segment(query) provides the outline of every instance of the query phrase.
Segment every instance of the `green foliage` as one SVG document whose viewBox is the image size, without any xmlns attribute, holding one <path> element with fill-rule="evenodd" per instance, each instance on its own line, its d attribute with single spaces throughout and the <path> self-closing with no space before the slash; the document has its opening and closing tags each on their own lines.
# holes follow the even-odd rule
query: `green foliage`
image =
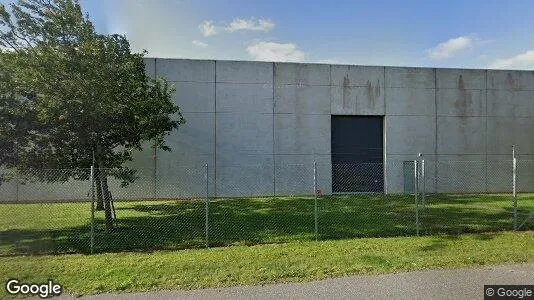
<svg viewBox="0 0 534 300">
<path fill-rule="evenodd" d="M 151 79 L 145 73 L 143 58 L 146 53 L 131 53 L 129 42 L 124 36 L 97 34 L 87 15 L 83 15 L 79 3 L 74 0 L 19 0 L 8 8 L 0 4 L 0 76 L 0 166 L 15 168 L 27 175 L 32 169 L 51 168 L 71 169 L 67 172 L 52 172 L 30 173 L 31 176 L 49 175 L 39 179 L 46 181 L 64 181 L 70 178 L 84 178 L 89 173 L 76 170 L 91 166 L 94 153 L 100 166 L 117 169 L 111 174 L 127 183 L 135 180 L 135 171 L 122 165 L 131 160 L 133 150 L 141 150 L 143 142 L 154 141 L 154 147 L 170 150 L 165 144 L 165 136 L 185 122 L 177 106 L 172 103 L 171 96 L 174 91 L 163 79 Z M 50 173 L 62 176 L 49 177 Z"/>
</svg>

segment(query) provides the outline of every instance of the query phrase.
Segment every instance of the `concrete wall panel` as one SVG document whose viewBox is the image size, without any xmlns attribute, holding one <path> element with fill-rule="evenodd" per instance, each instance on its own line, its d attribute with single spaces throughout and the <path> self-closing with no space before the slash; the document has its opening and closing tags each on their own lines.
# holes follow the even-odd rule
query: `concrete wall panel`
<svg viewBox="0 0 534 300">
<path fill-rule="evenodd" d="M 534 119 L 530 118 L 514 117 L 487 117 L 487 130 L 488 134 L 487 145 L 487 154 L 511 154 L 511 145 L 516 145 L 517 153 L 524 154 L 534 154 L 534 141 L 532 138 L 532 133 L 534 129 Z"/>
<path fill-rule="evenodd" d="M 169 81 L 181 81 L 204 82 L 215 82 L 215 61 L 207 60 L 193 60 L 171 59 L 166 59 L 156 58 L 156 75 L 164 77 Z"/>
<path fill-rule="evenodd" d="M 155 76 L 155 58 L 143 58 L 143 60 L 145 64 L 145 71 L 146 75 L 152 78 L 156 77 Z"/>
<path fill-rule="evenodd" d="M 456 89 L 460 90 L 477 89 L 486 89 L 486 70 L 464 69 L 436 69 L 436 82 L 437 88 L 442 89 Z"/>
<path fill-rule="evenodd" d="M 172 151 L 170 152 L 158 150 L 157 155 L 156 180 L 156 196 L 159 198 L 190 197 L 199 197 L 205 194 L 205 164 L 209 164 L 210 182 L 209 193 L 213 194 L 214 169 L 215 161 L 215 113 L 184 113 L 187 122 L 181 126 L 167 138 L 167 144 L 171 147 Z"/>
<path fill-rule="evenodd" d="M 416 155 L 417 153 L 430 154 L 434 154 L 436 144 L 435 131 L 435 123 L 436 121 L 434 116 L 386 116 L 386 154 L 401 154 Z"/>
<path fill-rule="evenodd" d="M 435 155 L 426 155 L 422 158 L 425 160 L 424 167 L 424 187 L 421 180 L 421 185 L 420 189 L 422 190 L 424 189 L 426 193 L 435 193 L 436 191 L 436 170 L 437 164 Z"/>
<path fill-rule="evenodd" d="M 135 176 L 139 176 L 140 178 L 134 182 L 129 184 L 126 187 L 122 186 L 122 181 L 113 177 L 108 177 L 108 186 L 114 200 L 120 201 L 121 200 L 129 200 L 152 199 L 157 197 L 156 190 L 157 190 L 156 185 L 154 173 L 155 172 L 144 169 L 139 169 Z"/>
<path fill-rule="evenodd" d="M 352 86 L 366 87 L 370 85 L 373 86 L 384 87 L 384 67 L 366 66 L 354 66 L 332 65 L 331 68 L 331 84 L 335 86 Z"/>
<path fill-rule="evenodd" d="M 233 157 L 227 156 L 218 160 L 216 168 L 217 176 L 217 196 L 230 197 L 265 196 L 274 195 L 274 166 L 273 155 L 240 155 L 239 157 L 235 156 Z"/>
<path fill-rule="evenodd" d="M 90 188 L 90 184 L 89 180 L 82 181 L 76 180 L 72 180 L 62 183 L 51 183 L 27 181 L 21 180 L 18 189 L 18 201 L 21 202 L 30 201 L 34 202 L 65 201 L 74 201 L 78 200 L 87 201 L 91 199 L 89 194 Z M 111 184 L 109 186 L 113 196 L 114 196 L 121 192 Z M 110 184 L 112 180 L 109 180 Z"/>
<path fill-rule="evenodd" d="M 486 154 L 486 119 L 482 117 L 437 117 L 437 154 Z"/>
<path fill-rule="evenodd" d="M 483 193 L 487 191 L 487 186 L 486 163 L 485 155 L 438 155 L 436 164 L 437 172 L 436 189 L 438 193 L 465 193 L 469 192 L 474 193 Z"/>
<path fill-rule="evenodd" d="M 173 150 L 169 155 L 173 157 L 178 157 L 185 162 L 195 157 L 195 155 L 212 155 L 215 151 L 215 113 L 184 113 L 183 115 L 186 120 L 186 123 L 180 126 L 178 130 L 174 131 L 167 137 L 166 142 Z M 158 151 L 158 157 L 161 159 L 166 152 L 164 151 Z"/>
<path fill-rule="evenodd" d="M 488 192 L 497 193 L 512 193 L 513 182 L 513 178 L 512 174 L 513 166 L 511 151 L 509 155 L 486 155 L 487 164 L 487 168 L 486 172 L 487 176 L 487 184 Z M 518 161 L 518 164 L 521 164 L 521 161 Z"/>
<path fill-rule="evenodd" d="M 273 63 L 263 62 L 241 61 L 216 61 L 216 81 L 222 83 L 249 83 L 266 84 L 273 85 Z"/>
<path fill-rule="evenodd" d="M 387 88 L 385 96 L 386 108 L 386 115 L 402 115 L 406 116 L 413 115 L 425 115 L 430 116 L 435 115 L 435 89 L 403 88 Z"/>
<path fill-rule="evenodd" d="M 386 169 L 385 176 L 386 192 L 389 194 L 400 194 L 404 193 L 404 183 L 406 179 L 403 170 L 403 161 L 412 161 L 415 159 L 415 155 L 412 156 L 408 155 L 395 155 L 391 154 L 386 157 Z"/>
<path fill-rule="evenodd" d="M 115 184 L 114 188 L 111 190 L 113 194 L 114 199 L 120 199 L 124 198 L 129 199 L 133 199 L 152 198 L 154 195 L 154 187 L 155 181 L 154 176 L 156 168 L 158 152 L 165 152 L 161 150 L 156 150 L 152 148 L 154 142 L 144 142 L 142 151 L 136 151 L 132 153 L 132 161 L 125 164 L 127 166 L 137 170 L 136 176 L 139 178 L 135 182 L 130 184 L 124 188 L 120 186 L 120 181 L 110 178 L 110 187 Z"/>
<path fill-rule="evenodd" d="M 0 202 L 5 201 L 17 201 L 18 199 L 17 184 L 16 180 L 11 180 L 9 181 L 5 181 L 0 184 Z"/>
<path fill-rule="evenodd" d="M 397 87 L 420 88 L 435 88 L 435 82 L 434 69 L 426 68 L 417 68 L 395 67 L 386 67 L 385 70 L 386 83 L 386 87 Z"/>
<path fill-rule="evenodd" d="M 273 114 L 241 114 L 217 113 L 216 120 L 217 139 L 216 143 L 217 149 L 217 157 L 225 155 L 235 156 L 237 158 L 244 154 L 273 154 Z"/>
<path fill-rule="evenodd" d="M 331 142 L 331 120 L 330 115 L 306 115 L 284 114 L 275 114 L 275 140 L 274 142 L 275 154 L 330 154 Z"/>
<path fill-rule="evenodd" d="M 311 114 L 330 114 L 330 86 L 310 86 L 288 85 L 283 85 L 281 86 L 277 86 L 274 91 L 275 113 Z"/>
<path fill-rule="evenodd" d="M 272 85 L 266 84 L 243 84 L 221 83 L 217 83 L 217 98 L 216 108 L 217 112 L 240 113 L 272 113 L 273 109 L 273 90 Z"/>
<path fill-rule="evenodd" d="M 523 91 L 501 90 L 487 90 L 487 97 L 488 108 L 487 112 L 488 116 L 518 117 L 530 117 L 534 116 L 534 91 Z"/>
<path fill-rule="evenodd" d="M 517 193 L 530 193 L 534 192 L 534 155 L 519 155 L 517 163 L 517 172 L 516 177 L 517 183 Z M 520 199 L 517 207 L 525 207 L 521 201 Z M 504 191 L 510 192 L 510 187 Z M 510 166 L 506 170 L 510 171 Z"/>
<path fill-rule="evenodd" d="M 534 90 L 534 71 L 519 71 L 497 70 L 487 70 L 487 88 L 490 89 L 513 90 Z"/>
<path fill-rule="evenodd" d="M 331 194 L 332 178 L 331 155 L 275 155 L 276 195 L 313 195 L 313 163 L 316 162 L 317 170 L 317 189 L 322 190 L 324 194 Z"/>
<path fill-rule="evenodd" d="M 181 113 L 196 112 L 215 112 L 215 83 L 193 82 L 173 82 L 176 90 L 172 97 L 174 103 L 180 106 Z"/>
<path fill-rule="evenodd" d="M 214 196 L 215 159 L 215 155 L 197 155 L 193 158 L 189 159 L 184 159 L 178 160 L 170 155 L 158 159 L 158 163 L 156 177 L 156 197 L 169 199 L 176 198 L 204 198 L 206 195 L 206 171 L 205 164 L 208 164 L 208 173 L 209 175 L 208 190 L 210 196 Z"/>
<path fill-rule="evenodd" d="M 333 86 L 331 90 L 331 108 L 332 114 L 345 115 L 385 115 L 385 104 L 383 88 L 379 86 L 374 86 L 370 84 L 364 87 L 350 86 Z"/>
<path fill-rule="evenodd" d="M 330 85 L 330 66 L 322 64 L 308 64 L 286 63 L 274 63 L 274 79 L 275 87 L 288 84 L 295 85 Z"/>
<path fill-rule="evenodd" d="M 485 116 L 486 112 L 486 95 L 485 90 L 478 90 L 440 89 L 436 91 L 436 96 L 437 112 L 438 116 Z"/>
</svg>

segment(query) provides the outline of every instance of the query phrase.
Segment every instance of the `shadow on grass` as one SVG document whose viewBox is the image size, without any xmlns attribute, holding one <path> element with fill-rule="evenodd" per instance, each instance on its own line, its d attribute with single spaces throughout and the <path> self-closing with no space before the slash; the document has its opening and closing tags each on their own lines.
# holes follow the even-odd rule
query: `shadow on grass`
<svg viewBox="0 0 534 300">
<path fill-rule="evenodd" d="M 439 234 L 436 238 L 431 241 L 430 245 L 421 246 L 419 249 L 426 252 L 430 252 L 439 251 L 444 249 L 450 246 L 450 242 L 454 242 L 460 239 L 460 235 L 443 234 Z M 491 240 L 495 238 L 497 234 L 496 232 L 482 232 L 484 233 L 472 234 L 471 236 L 478 240 L 484 241 Z"/>
<path fill-rule="evenodd" d="M 102 213 L 98 212 L 95 227 L 94 252 L 146 251 L 183 249 L 205 247 L 205 207 L 203 201 L 159 201 L 155 202 L 118 202 L 116 228 L 112 233 L 106 233 Z M 255 244 L 315 240 L 314 199 L 304 197 L 286 198 L 221 199 L 209 202 L 209 227 L 208 238 L 210 246 L 223 246 L 241 244 Z M 354 196 L 331 196 L 318 198 L 318 224 L 320 239 L 342 239 L 346 238 L 412 236 L 416 234 L 413 196 L 395 195 L 358 195 Z M 462 233 L 479 233 L 509 230 L 512 223 L 509 199 L 503 196 L 449 195 L 434 195 L 428 197 L 425 208 L 420 210 L 421 234 L 442 234 L 451 239 Z M 90 253 L 90 225 L 86 224 L 81 226 L 67 226 L 57 229 L 10 229 L 0 232 L 0 255 L 83 253 Z M 424 251 L 436 251 L 446 246 L 442 240 L 425 247 Z M 489 239 L 492 235 L 480 235 L 480 239 Z"/>
</svg>

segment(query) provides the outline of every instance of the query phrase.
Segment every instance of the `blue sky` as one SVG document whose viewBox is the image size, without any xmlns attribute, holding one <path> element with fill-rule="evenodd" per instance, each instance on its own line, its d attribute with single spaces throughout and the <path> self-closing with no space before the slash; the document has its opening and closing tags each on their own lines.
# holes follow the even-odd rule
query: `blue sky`
<svg viewBox="0 0 534 300">
<path fill-rule="evenodd" d="M 525 69 L 534 69 L 534 1 L 493 1 L 489 0 L 477 1 L 334 1 L 268 0 L 264 1 L 174 0 L 81 0 L 83 9 L 88 13 L 100 32 L 125 34 L 130 40 L 135 51 L 146 49 L 150 56 L 184 58 L 318 62 L 376 65 Z"/>
</svg>

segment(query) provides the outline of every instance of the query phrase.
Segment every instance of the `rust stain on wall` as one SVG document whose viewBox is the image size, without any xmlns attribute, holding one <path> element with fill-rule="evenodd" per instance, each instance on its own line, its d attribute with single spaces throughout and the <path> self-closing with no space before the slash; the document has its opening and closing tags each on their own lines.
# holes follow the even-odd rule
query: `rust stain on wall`
<svg viewBox="0 0 534 300">
<path fill-rule="evenodd" d="M 346 75 L 343 80 L 343 84 L 342 101 L 342 107 L 344 111 L 348 108 L 347 102 L 351 103 L 350 102 L 351 90 L 350 84 L 350 80 L 348 76 L 349 75 Z"/>
<path fill-rule="evenodd" d="M 461 90 L 465 90 L 465 85 L 463 80 L 463 76 L 461 75 L 459 75 L 458 86 L 459 89 Z"/>
<path fill-rule="evenodd" d="M 377 85 L 373 86 L 371 82 L 368 79 L 367 84 L 367 96 L 368 100 L 367 103 L 369 108 L 374 108 L 376 105 L 376 101 L 377 99 L 380 95 L 381 90 L 380 89 L 380 82 L 378 81 Z"/>
<path fill-rule="evenodd" d="M 507 86 L 510 90 L 517 91 L 521 90 L 521 86 L 520 84 L 516 82 L 511 73 L 507 73 L 507 81 L 506 79 Z"/>
<path fill-rule="evenodd" d="M 459 96 L 458 99 L 454 99 L 454 106 L 457 112 L 460 116 L 463 116 L 471 114 L 470 109 L 473 103 L 472 95 L 471 91 L 465 89 L 465 85 L 462 74 L 461 76 L 460 74 L 458 81 Z"/>
</svg>

